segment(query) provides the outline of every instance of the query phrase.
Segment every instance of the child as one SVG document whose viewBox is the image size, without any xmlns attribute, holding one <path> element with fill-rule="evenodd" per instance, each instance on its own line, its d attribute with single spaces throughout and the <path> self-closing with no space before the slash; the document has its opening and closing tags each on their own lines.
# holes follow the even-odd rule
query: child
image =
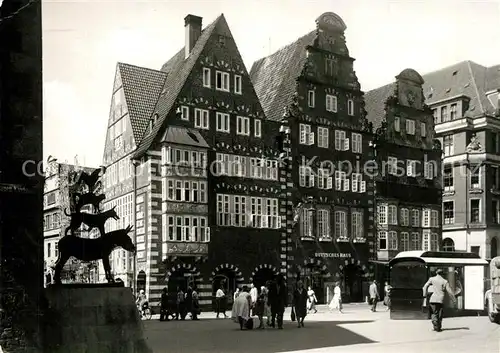
<svg viewBox="0 0 500 353">
<path fill-rule="evenodd" d="M 263 317 L 264 313 L 265 305 L 265 292 L 264 294 L 262 290 L 258 297 L 256 303 L 255 302 L 254 314 L 258 316 L 259 320 L 259 324 L 258 328 L 260 329 L 264 329 Z"/>
</svg>

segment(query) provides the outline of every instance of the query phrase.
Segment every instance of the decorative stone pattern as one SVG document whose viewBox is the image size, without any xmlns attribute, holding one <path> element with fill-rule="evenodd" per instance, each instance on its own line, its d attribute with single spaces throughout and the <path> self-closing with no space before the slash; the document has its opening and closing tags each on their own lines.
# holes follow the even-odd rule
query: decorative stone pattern
<svg viewBox="0 0 500 353">
<path fill-rule="evenodd" d="M 165 202 L 166 207 L 165 212 L 169 213 L 180 214 L 208 214 L 208 206 L 205 204 L 186 203 L 178 202 Z"/>
<path fill-rule="evenodd" d="M 167 242 L 167 253 L 168 255 L 172 254 L 179 255 L 187 254 L 191 255 L 204 254 L 208 254 L 208 244 L 204 243 L 194 242 Z"/>
</svg>

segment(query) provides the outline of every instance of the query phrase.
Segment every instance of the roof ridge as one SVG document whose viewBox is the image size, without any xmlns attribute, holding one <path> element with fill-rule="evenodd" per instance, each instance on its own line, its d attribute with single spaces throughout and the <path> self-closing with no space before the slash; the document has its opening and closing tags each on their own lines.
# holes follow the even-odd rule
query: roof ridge
<svg viewBox="0 0 500 353">
<path fill-rule="evenodd" d="M 164 73 L 160 70 L 158 70 L 141 66 L 136 65 L 122 62 L 117 62 L 117 65 L 120 66 L 122 65 L 131 67 L 135 68 L 148 70 L 151 71 L 159 72 Z"/>
<path fill-rule="evenodd" d="M 481 98 L 474 73 L 473 73 L 471 65 L 471 61 L 467 61 L 467 65 L 469 70 L 469 75 L 470 73 L 472 83 L 474 88 L 475 93 L 476 93 L 479 106 L 480 109 L 482 114 L 485 114 L 486 112 L 484 108 L 482 103 Z"/>
</svg>

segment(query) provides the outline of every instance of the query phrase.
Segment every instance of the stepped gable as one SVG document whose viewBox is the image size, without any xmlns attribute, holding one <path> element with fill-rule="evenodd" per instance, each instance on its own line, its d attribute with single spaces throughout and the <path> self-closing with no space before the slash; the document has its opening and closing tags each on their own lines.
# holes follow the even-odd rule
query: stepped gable
<svg viewBox="0 0 500 353">
<path fill-rule="evenodd" d="M 164 84 L 167 76 L 166 72 L 145 68 L 124 63 L 118 63 L 118 69 L 121 77 L 124 94 L 133 132 L 134 139 L 138 145 L 147 128 L 151 117 Z"/>
<path fill-rule="evenodd" d="M 443 100 L 452 98 L 460 95 L 464 95 L 470 98 L 469 108 L 464 117 L 477 117 L 486 114 L 494 114 L 495 108 L 487 98 L 486 93 L 491 90 L 496 88 L 500 88 L 500 65 L 487 68 L 471 61 L 464 61 L 424 75 L 422 77 L 424 81 L 423 88 L 425 99 L 427 105 Z M 374 128 L 378 128 L 385 119 L 385 100 L 394 93 L 395 83 L 392 83 L 367 92 L 365 95 L 365 100 L 368 120 L 373 123 Z"/>
<path fill-rule="evenodd" d="M 158 114 L 158 120 L 150 132 L 147 128 L 135 153 L 135 157 L 140 157 L 150 148 L 159 132 L 165 126 L 164 122 L 174 106 L 176 100 L 184 85 L 206 44 L 215 28 L 220 22 L 225 21 L 224 16 L 221 14 L 218 18 L 204 29 L 187 59 L 185 59 L 184 52 L 184 47 L 166 63 L 162 67 L 161 71 L 168 73 L 155 108 L 153 112 Z"/>
<path fill-rule="evenodd" d="M 317 35 L 315 30 L 298 39 L 293 43 L 279 50 L 273 54 L 258 60 L 253 64 L 250 73 L 250 77 L 267 119 L 271 120 L 280 121 L 283 115 L 283 108 L 291 104 L 293 95 L 296 89 L 296 80 L 300 76 L 307 58 L 306 47 L 312 45 Z"/>
</svg>

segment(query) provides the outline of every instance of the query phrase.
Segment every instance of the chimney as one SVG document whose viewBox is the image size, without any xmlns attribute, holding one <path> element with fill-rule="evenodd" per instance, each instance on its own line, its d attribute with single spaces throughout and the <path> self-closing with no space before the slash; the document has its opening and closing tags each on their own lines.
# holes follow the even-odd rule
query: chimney
<svg viewBox="0 0 500 353">
<path fill-rule="evenodd" d="M 185 58 L 187 59 L 201 34 L 202 26 L 202 18 L 194 15 L 187 15 L 184 20 L 185 20 Z"/>
</svg>

